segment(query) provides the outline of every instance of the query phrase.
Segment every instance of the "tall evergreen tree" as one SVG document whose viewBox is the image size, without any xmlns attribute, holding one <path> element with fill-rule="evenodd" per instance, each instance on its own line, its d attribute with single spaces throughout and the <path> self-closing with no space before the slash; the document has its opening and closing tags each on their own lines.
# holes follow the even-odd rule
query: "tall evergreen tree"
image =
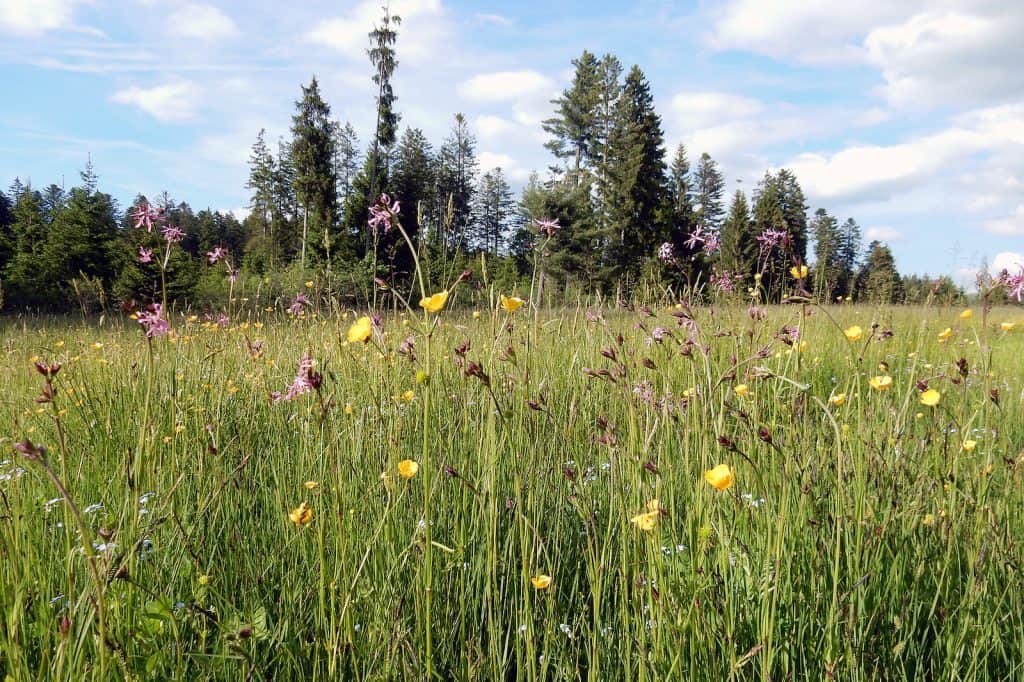
<svg viewBox="0 0 1024 682">
<path fill-rule="evenodd" d="M 466 240 L 472 217 L 472 208 L 478 164 L 475 154 L 476 141 L 469 128 L 467 120 L 461 113 L 456 113 L 450 135 L 443 143 L 438 156 L 436 181 L 437 223 L 443 223 L 448 204 L 452 206 L 451 225 L 445 226 L 447 233 L 441 235 L 442 241 L 450 251 L 466 246 Z"/>
<path fill-rule="evenodd" d="M 802 261 L 806 261 L 808 240 L 808 223 L 807 212 L 808 208 L 804 194 L 795 175 L 790 170 L 783 168 L 778 171 L 775 180 L 779 188 L 779 199 L 784 221 L 791 238 L 793 256 Z"/>
<path fill-rule="evenodd" d="M 558 158 L 566 163 L 565 170 L 572 182 L 578 184 L 583 181 L 582 170 L 593 169 L 597 152 L 599 129 L 598 121 L 601 93 L 601 64 L 593 53 L 585 50 L 580 57 L 571 61 L 575 68 L 573 82 L 558 99 L 552 101 L 556 106 L 555 115 L 542 123 L 543 129 L 552 136 L 545 146 Z"/>
<path fill-rule="evenodd" d="M 695 222 L 695 214 L 693 204 L 693 180 L 690 175 L 690 166 L 685 145 L 681 143 L 677 148 L 669 172 L 669 199 L 671 203 L 671 234 L 670 239 L 677 253 L 684 253 L 686 249 L 684 244 L 689 235 L 693 231 Z"/>
<path fill-rule="evenodd" d="M 249 158 L 249 176 L 246 187 L 252 191 L 250 202 L 250 211 L 258 218 L 264 237 L 268 237 L 268 232 L 271 228 L 274 205 L 274 160 L 265 140 L 265 130 L 261 128 Z"/>
<path fill-rule="evenodd" d="M 890 304 L 899 302 L 903 299 L 902 280 L 895 266 L 895 260 L 889 247 L 876 240 L 869 244 L 867 257 L 857 276 L 855 291 L 858 300 L 867 301 L 876 304 Z"/>
<path fill-rule="evenodd" d="M 301 266 L 306 267 L 306 252 L 309 247 L 330 268 L 332 234 L 337 218 L 337 204 L 333 126 L 330 116 L 330 107 L 322 98 L 318 83 L 314 76 L 308 86 L 302 86 L 302 98 L 296 102 L 296 112 L 293 116 L 291 154 L 295 170 L 295 189 L 298 200 L 302 207 L 302 221 Z"/>
<path fill-rule="evenodd" d="M 839 229 L 839 241 L 838 256 L 840 264 L 840 275 L 836 294 L 846 297 L 852 296 L 857 272 L 860 265 L 863 248 L 861 230 L 854 218 L 848 218 Z"/>
<path fill-rule="evenodd" d="M 301 251 L 300 236 L 297 229 L 297 218 L 299 211 L 295 194 L 296 174 L 292 159 L 291 144 L 279 138 L 278 145 L 278 153 L 273 168 L 273 210 L 271 228 L 272 240 L 277 250 L 287 256 L 293 256 Z"/>
<path fill-rule="evenodd" d="M 346 122 L 343 126 L 340 121 L 336 121 L 333 128 L 335 144 L 335 158 L 334 162 L 337 184 L 338 206 L 346 206 L 353 189 L 355 177 L 359 170 L 359 141 L 355 130 L 351 124 Z"/>
<path fill-rule="evenodd" d="M 433 201 L 432 194 L 435 188 L 433 149 L 421 129 L 407 127 L 398 144 L 393 170 L 392 184 L 393 198 L 401 203 L 400 222 L 416 246 L 420 243 Z M 386 237 L 386 250 L 392 263 L 393 274 L 407 274 L 412 272 L 413 262 L 407 246 L 401 236 L 395 233 Z"/>
<path fill-rule="evenodd" d="M 758 245 L 748 203 L 745 194 L 737 189 L 730 204 L 729 212 L 721 228 L 721 244 L 720 261 L 723 268 L 734 274 L 750 277 L 757 271 Z"/>
<path fill-rule="evenodd" d="M 720 230 L 724 213 L 723 196 L 725 181 L 715 161 L 706 152 L 701 155 L 695 174 L 694 182 L 695 186 L 696 204 L 695 210 L 697 222 L 705 229 L 717 234 Z"/>
<path fill-rule="evenodd" d="M 664 228 L 664 202 L 667 184 L 663 136 L 660 118 L 655 111 L 649 85 L 640 68 L 634 65 L 626 77 L 615 111 L 615 122 L 608 140 L 607 171 L 604 195 L 609 200 L 608 247 L 605 258 L 609 268 L 608 272 L 616 281 L 625 278 L 627 283 L 638 274 L 642 262 L 653 254 L 666 232 Z"/>
<path fill-rule="evenodd" d="M 841 246 L 841 237 L 837 220 L 823 208 L 819 208 L 815 213 L 811 225 L 814 237 L 814 248 L 815 258 L 814 269 L 815 287 L 822 295 L 826 301 L 831 301 L 838 290 L 840 279 L 842 275 L 842 265 L 840 252 Z"/>
<path fill-rule="evenodd" d="M 500 167 L 485 173 L 480 179 L 475 198 L 474 211 L 474 227 L 471 245 L 475 250 L 488 252 L 495 256 L 501 252 L 514 214 L 514 203 L 511 189 Z"/>
</svg>

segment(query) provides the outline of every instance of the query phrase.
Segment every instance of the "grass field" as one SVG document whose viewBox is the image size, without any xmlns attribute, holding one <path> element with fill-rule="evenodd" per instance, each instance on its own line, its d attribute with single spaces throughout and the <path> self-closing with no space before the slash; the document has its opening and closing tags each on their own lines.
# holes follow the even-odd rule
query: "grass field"
<svg viewBox="0 0 1024 682">
<path fill-rule="evenodd" d="M 87 323 L 1 321 L 0 592 L 0 670 L 10 679 L 456 679 L 720 680 L 1017 679 L 1024 677 L 1024 311 L 897 308 L 786 306 L 751 315 L 747 308 L 619 310 L 506 311 L 496 304 L 385 318 L 349 343 L 354 314 L 268 314 L 228 324 L 172 316 L 170 335 L 149 340 L 128 317 Z M 315 364 L 292 384 L 306 352 Z"/>
</svg>

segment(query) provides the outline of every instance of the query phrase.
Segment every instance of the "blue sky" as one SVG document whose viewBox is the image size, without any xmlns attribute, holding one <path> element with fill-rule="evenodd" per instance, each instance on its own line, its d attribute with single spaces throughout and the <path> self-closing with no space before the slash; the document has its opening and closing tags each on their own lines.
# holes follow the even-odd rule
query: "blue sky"
<svg viewBox="0 0 1024 682">
<path fill-rule="evenodd" d="M 482 167 L 501 166 L 517 184 L 550 164 L 539 122 L 551 113 L 550 101 L 571 78 L 570 60 L 586 49 L 640 65 L 650 80 L 670 148 L 685 141 L 693 158 L 707 150 L 720 164 L 731 188 L 752 189 L 767 168 L 790 167 L 797 173 L 813 209 L 822 206 L 840 218 L 855 217 L 870 237 L 890 243 L 902 272 L 952 273 L 966 283 L 982 262 L 998 267 L 1024 260 L 1024 71 L 1024 3 L 989 1 L 861 0 L 848 6 L 825 0 L 731 0 L 691 3 L 651 2 L 393 0 L 391 10 L 403 17 L 397 48 L 400 62 L 394 84 L 404 123 L 423 128 L 436 146 L 445 137 L 454 112 L 464 112 L 476 132 Z M 238 211 L 247 205 L 246 159 L 260 127 L 273 139 L 286 134 L 299 85 L 316 74 L 337 118 L 349 120 L 365 141 L 372 126 L 373 90 L 364 48 L 381 2 L 303 0 L 286 4 L 264 0 L 0 0 L 0 186 L 17 176 L 39 185 L 73 181 L 90 154 L 104 188 L 123 201 L 164 190 L 194 206 Z"/>
</svg>

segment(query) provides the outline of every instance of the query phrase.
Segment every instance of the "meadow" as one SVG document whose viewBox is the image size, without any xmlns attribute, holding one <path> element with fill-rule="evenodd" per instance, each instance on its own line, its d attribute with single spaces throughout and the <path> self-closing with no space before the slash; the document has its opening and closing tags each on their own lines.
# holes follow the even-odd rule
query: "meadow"
<svg viewBox="0 0 1024 682">
<path fill-rule="evenodd" d="M 153 339 L 127 314 L 88 322 L 0 320 L 0 417 L 5 426 L 0 441 L 0 670 L 8 680 L 206 679 L 822 680 L 1016 679 L 1024 677 L 1024 491 L 1024 312 L 1019 308 L 913 308 L 830 305 L 538 309 L 490 294 L 472 301 L 460 291 L 438 308 L 363 318 L 367 311 L 280 305 L 219 320 L 174 313 Z"/>
</svg>

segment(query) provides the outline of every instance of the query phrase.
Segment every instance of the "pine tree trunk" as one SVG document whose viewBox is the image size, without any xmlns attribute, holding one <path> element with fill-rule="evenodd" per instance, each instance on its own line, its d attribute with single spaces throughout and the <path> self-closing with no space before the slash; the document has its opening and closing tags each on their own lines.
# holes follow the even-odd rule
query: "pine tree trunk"
<svg viewBox="0 0 1024 682">
<path fill-rule="evenodd" d="M 302 269 L 305 270 L 306 248 L 308 221 L 308 210 L 304 208 L 303 211 L 303 226 L 301 250 L 300 264 Z"/>
</svg>

